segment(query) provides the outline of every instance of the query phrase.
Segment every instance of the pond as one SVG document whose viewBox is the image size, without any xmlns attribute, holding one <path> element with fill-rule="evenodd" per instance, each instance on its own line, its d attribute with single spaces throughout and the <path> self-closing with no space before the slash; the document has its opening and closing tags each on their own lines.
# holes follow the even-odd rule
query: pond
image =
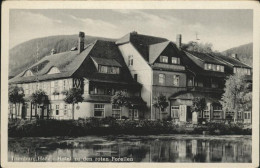
<svg viewBox="0 0 260 168">
<path fill-rule="evenodd" d="M 35 137 L 13 138 L 9 138 L 8 149 L 8 160 L 11 162 L 226 162 L 230 163 L 235 162 L 252 162 L 252 140 L 251 136 L 226 136 L 194 135 L 163 135 L 137 136 L 121 135 L 119 136 L 103 136 L 69 137 Z"/>
</svg>

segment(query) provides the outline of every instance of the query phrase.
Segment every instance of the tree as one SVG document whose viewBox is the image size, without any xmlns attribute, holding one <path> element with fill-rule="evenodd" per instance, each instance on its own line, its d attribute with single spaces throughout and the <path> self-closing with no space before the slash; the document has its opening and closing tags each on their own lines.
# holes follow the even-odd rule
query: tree
<svg viewBox="0 0 260 168">
<path fill-rule="evenodd" d="M 120 108 L 125 107 L 129 107 L 130 105 L 129 98 L 127 94 L 127 92 L 123 91 L 118 91 L 114 93 L 116 94 L 112 96 L 111 99 L 111 103 L 114 105 L 116 105 L 120 107 Z M 121 115 L 122 111 L 120 111 L 120 120 L 122 116 L 122 113 Z"/>
<path fill-rule="evenodd" d="M 45 91 L 44 91 L 40 89 L 33 93 L 32 94 L 30 97 L 30 100 L 32 104 L 37 105 L 41 105 L 41 117 L 43 120 L 44 114 L 44 105 L 48 105 L 50 103 L 49 100 L 48 96 Z M 32 114 L 29 116 L 31 116 L 30 119 L 32 118 Z M 47 117 L 49 117 L 48 115 L 47 113 Z M 37 114 L 38 116 L 38 113 Z"/>
<path fill-rule="evenodd" d="M 72 88 L 68 90 L 69 91 L 65 93 L 66 97 L 64 98 L 64 102 L 68 104 L 72 104 L 72 118 L 74 121 L 74 108 L 75 104 L 79 104 L 78 103 L 83 101 L 84 99 L 82 95 L 83 93 L 82 89 L 76 88 Z"/>
<path fill-rule="evenodd" d="M 199 97 L 195 97 L 193 101 L 193 105 L 192 105 L 191 109 L 193 112 L 197 112 L 201 113 L 201 114 L 203 120 L 203 114 L 204 116 L 203 112 L 206 106 L 206 103 L 205 98 Z"/>
<path fill-rule="evenodd" d="M 156 108 L 154 109 L 159 109 L 159 118 L 161 121 L 161 111 L 162 113 L 165 109 L 166 108 L 170 105 L 169 104 L 166 99 L 166 98 L 167 97 L 162 94 L 158 95 L 160 96 L 154 97 L 153 106 Z"/>
<path fill-rule="evenodd" d="M 252 84 L 247 81 L 243 79 L 245 79 L 243 75 L 237 74 L 236 74 L 228 77 L 225 84 L 224 92 L 223 94 L 220 102 L 224 111 L 227 112 L 233 112 L 234 114 L 233 120 L 236 122 L 238 113 L 241 110 L 251 110 L 252 106 Z"/>
<path fill-rule="evenodd" d="M 182 48 L 182 49 L 190 51 L 193 51 L 205 53 L 211 53 L 213 52 L 212 48 L 212 44 L 210 43 L 199 43 L 192 41 L 188 42 L 188 43 L 183 45 Z"/>
<path fill-rule="evenodd" d="M 23 88 L 15 86 L 10 86 L 8 91 L 9 91 L 8 93 L 9 103 L 11 103 L 15 105 L 15 112 L 16 118 L 17 120 L 17 115 L 19 114 L 17 114 L 19 110 L 17 111 L 17 104 L 19 104 L 19 108 L 20 110 L 20 103 L 23 103 L 24 101 L 24 95 L 25 97 L 24 93 Z M 13 120 L 13 112 L 11 115 L 11 119 Z"/>
</svg>

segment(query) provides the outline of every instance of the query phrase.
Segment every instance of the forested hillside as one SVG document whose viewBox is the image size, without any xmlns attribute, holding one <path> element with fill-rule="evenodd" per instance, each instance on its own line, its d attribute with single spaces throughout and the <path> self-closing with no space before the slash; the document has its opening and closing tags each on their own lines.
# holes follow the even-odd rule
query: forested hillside
<svg viewBox="0 0 260 168">
<path fill-rule="evenodd" d="M 252 66 L 253 54 L 253 43 L 248 43 L 250 44 L 247 44 L 236 47 L 229 49 L 221 53 L 227 56 L 229 56 L 233 53 L 238 54 L 238 56 L 239 60 L 251 66 Z"/>
</svg>

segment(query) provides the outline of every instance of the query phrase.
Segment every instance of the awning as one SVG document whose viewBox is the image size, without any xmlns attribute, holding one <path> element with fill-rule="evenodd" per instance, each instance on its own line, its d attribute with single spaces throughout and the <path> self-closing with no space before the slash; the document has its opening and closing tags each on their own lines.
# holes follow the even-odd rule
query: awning
<svg viewBox="0 0 260 168">
<path fill-rule="evenodd" d="M 183 91 L 179 92 L 175 94 L 173 94 L 170 98 L 169 96 L 169 100 L 192 100 L 197 97 L 201 97 L 206 99 L 206 101 L 213 103 L 218 103 L 221 98 L 221 95 L 217 95 L 216 93 L 207 93 L 191 91 Z"/>
</svg>

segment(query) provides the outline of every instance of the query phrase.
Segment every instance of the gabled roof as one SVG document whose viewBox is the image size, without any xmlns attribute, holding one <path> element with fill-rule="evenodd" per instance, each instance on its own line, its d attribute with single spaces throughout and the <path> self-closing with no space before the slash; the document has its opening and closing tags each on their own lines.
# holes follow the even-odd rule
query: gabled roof
<svg viewBox="0 0 260 168">
<path fill-rule="evenodd" d="M 165 41 L 165 42 L 153 44 L 149 46 L 149 63 L 153 63 L 164 50 L 170 43 L 170 41 Z"/>
<path fill-rule="evenodd" d="M 93 61 L 94 61 L 98 64 L 101 65 L 112 66 L 119 67 L 123 67 L 114 59 L 100 58 L 96 57 L 91 57 Z"/>
<path fill-rule="evenodd" d="M 196 59 L 192 59 L 192 57 L 190 56 L 188 56 L 187 52 L 183 51 L 179 52 L 181 53 L 181 57 L 183 61 L 184 62 L 185 62 L 186 69 L 191 72 L 191 73 L 195 75 L 206 76 L 222 77 L 226 77 L 227 76 L 226 74 L 222 72 L 212 71 L 204 70 L 204 66 L 201 66 L 197 63 L 196 62 L 197 60 Z"/>
<path fill-rule="evenodd" d="M 27 69 L 35 70 L 34 69 L 38 64 L 38 79 L 39 81 L 56 79 L 73 77 L 80 78 L 84 77 L 90 80 L 109 82 L 113 83 L 138 84 L 132 77 L 117 46 L 113 41 L 97 40 L 89 45 L 78 55 L 78 51 L 70 51 L 62 53 L 46 56 L 37 63 L 36 63 Z M 120 74 L 104 74 L 98 73 L 92 60 L 92 58 L 99 62 L 106 64 L 111 64 L 116 65 L 121 67 Z M 36 82 L 36 76 L 24 77 L 23 78 L 22 73 L 9 80 L 10 83 Z M 61 73 L 51 74 L 45 74 L 53 67 L 57 67 Z M 37 71 L 34 72 L 37 73 Z"/>
<path fill-rule="evenodd" d="M 39 81 L 57 78 L 64 78 L 72 76 L 80 66 L 82 62 L 83 62 L 90 52 L 95 44 L 96 43 L 92 43 L 85 47 L 85 50 L 78 54 L 78 51 L 70 51 L 56 54 L 43 57 L 40 61 L 34 64 L 30 67 L 24 71 L 8 81 L 11 83 L 24 82 L 29 82 L 36 81 L 37 77 Z M 60 73 L 52 74 L 47 74 L 48 72 L 52 67 L 56 67 L 59 69 Z M 34 74 L 34 76 L 27 77 L 23 77 L 24 72 L 28 70 L 28 69 L 32 71 Z M 38 73 L 37 70 L 37 65 L 38 67 Z"/>
<path fill-rule="evenodd" d="M 210 54 L 198 52 L 190 51 L 186 51 L 184 52 L 189 54 L 187 54 L 192 60 L 197 59 L 198 59 L 203 62 L 208 63 L 216 64 L 221 65 L 226 65 L 221 61 L 220 61 L 217 59 L 213 58 Z M 193 58 L 196 57 L 198 58 Z"/>
<path fill-rule="evenodd" d="M 139 34 L 135 32 L 133 32 L 128 34 L 116 41 L 116 44 L 119 45 L 131 42 L 131 43 L 142 56 L 148 63 L 149 61 L 149 46 L 155 44 L 164 42 L 168 41 L 170 41 L 164 38 L 157 37 L 145 35 Z"/>
<path fill-rule="evenodd" d="M 220 98 L 221 100 L 221 95 L 223 94 L 219 93 L 221 94 L 211 93 L 202 92 L 192 91 L 182 91 L 175 93 L 168 98 L 171 100 L 179 99 L 186 100 L 192 100 L 197 97 L 203 97 L 207 99 L 209 101 L 213 103 L 219 103 Z"/>
<path fill-rule="evenodd" d="M 226 56 L 219 54 L 211 54 L 214 58 L 218 59 L 227 63 L 227 64 L 231 64 L 233 66 L 238 67 L 251 68 L 250 66 L 243 63 L 237 59 L 234 58 L 230 56 Z"/>
</svg>

